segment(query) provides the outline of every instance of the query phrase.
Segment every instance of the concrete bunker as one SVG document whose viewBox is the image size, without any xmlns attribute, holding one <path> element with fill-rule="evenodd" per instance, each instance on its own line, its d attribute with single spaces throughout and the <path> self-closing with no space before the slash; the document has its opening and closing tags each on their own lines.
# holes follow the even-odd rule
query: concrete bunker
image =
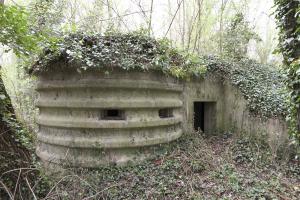
<svg viewBox="0 0 300 200">
<path fill-rule="evenodd" d="M 184 133 L 194 132 L 200 129 L 205 133 L 220 133 L 228 131 L 251 134 L 264 132 L 271 136 L 286 138 L 287 127 L 282 117 L 270 117 L 263 120 L 259 117 L 251 115 L 245 95 L 236 84 L 240 84 L 237 76 L 243 76 L 242 81 L 247 79 L 242 73 L 225 68 L 221 63 L 207 62 L 214 66 L 202 76 L 195 76 L 202 68 L 201 62 L 194 65 L 183 66 L 187 63 L 181 56 L 173 62 L 168 58 L 166 63 L 161 59 L 166 57 L 164 48 L 160 52 L 158 43 L 152 39 L 137 36 L 123 35 L 125 36 L 98 37 L 72 36 L 64 51 L 59 54 L 54 54 L 37 64 L 35 72 L 38 78 L 37 90 L 39 97 L 36 105 L 40 111 L 37 120 L 40 129 L 37 134 L 38 144 L 36 150 L 37 155 L 46 163 L 65 164 L 77 167 L 97 167 L 101 165 L 134 163 L 150 157 L 159 145 L 176 140 Z M 182 73 L 182 70 L 192 78 L 185 79 L 176 78 L 173 73 Z M 67 54 L 67 49 L 71 52 L 74 45 L 81 45 L 81 52 Z M 95 54 L 110 59 L 106 61 L 95 59 Z M 79 59 L 72 55 L 85 55 L 84 59 Z M 233 82 L 228 74 L 234 75 Z M 269 86 L 274 88 L 276 81 Z M 115 45 L 118 49 L 112 49 Z M 88 59 L 88 63 L 82 62 Z M 158 68 L 157 64 L 162 63 Z M 260 76 L 263 80 L 265 76 Z M 253 69 L 257 68 L 256 64 Z"/>
</svg>

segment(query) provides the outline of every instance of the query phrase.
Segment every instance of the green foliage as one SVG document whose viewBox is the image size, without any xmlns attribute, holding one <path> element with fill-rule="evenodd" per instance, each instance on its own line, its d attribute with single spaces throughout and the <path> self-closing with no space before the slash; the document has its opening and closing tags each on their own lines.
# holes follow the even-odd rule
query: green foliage
<svg viewBox="0 0 300 200">
<path fill-rule="evenodd" d="M 298 139 L 300 143 L 300 82 L 300 50 L 300 41 L 299 37 L 300 31 L 300 2 L 297 0 L 275 0 L 276 9 L 275 16 L 277 20 L 277 25 L 280 31 L 279 36 L 280 43 L 279 46 L 279 50 L 283 55 L 285 60 L 286 68 L 286 73 L 288 76 L 287 84 L 291 91 L 291 96 L 290 105 L 291 103 L 290 111 L 290 115 L 288 119 L 290 120 L 290 131 L 291 135 Z M 298 122 L 297 119 L 297 114 L 298 116 Z"/>
<path fill-rule="evenodd" d="M 53 70 L 53 63 L 58 62 L 68 63 L 65 67 L 81 70 L 93 69 L 106 70 L 116 67 L 126 70 L 140 70 L 144 71 L 151 70 L 158 70 L 179 78 L 188 79 L 191 77 L 202 77 L 209 72 L 216 72 L 223 77 L 228 79 L 240 89 L 248 102 L 249 111 L 258 116 L 259 115 L 264 118 L 286 116 L 287 112 L 287 92 L 283 83 L 284 79 L 277 70 L 272 70 L 267 66 L 258 64 L 254 61 L 247 59 L 243 59 L 235 62 L 222 60 L 214 57 L 202 57 L 184 53 L 175 48 L 171 47 L 170 41 L 165 39 L 157 40 L 150 37 L 145 33 L 136 32 L 124 34 L 114 32 L 104 36 L 96 35 L 87 35 L 80 33 L 68 35 L 62 40 L 57 43 L 58 49 L 50 50 L 48 48 L 33 67 L 34 73 L 39 73 L 44 71 Z"/>
<path fill-rule="evenodd" d="M 281 73 L 275 69 L 273 71 L 270 66 L 262 65 L 252 60 L 248 59 L 243 59 L 239 61 L 231 62 L 233 61 L 227 61 L 223 59 L 219 59 L 214 57 L 203 57 L 203 61 L 206 65 L 209 72 L 216 72 L 226 79 L 229 79 L 232 84 L 238 87 L 244 96 L 247 101 L 249 110 L 253 114 L 261 116 L 262 118 L 286 116 L 288 112 L 288 105 L 287 101 L 288 97 L 288 92 L 284 84 L 285 77 L 281 75 Z"/>
<path fill-rule="evenodd" d="M 49 188 L 43 193 L 48 195 L 44 196 L 37 195 L 37 197 L 47 199 L 54 196 L 60 199 L 278 199 L 283 196 L 287 199 L 297 199 L 299 189 L 294 187 L 298 178 L 297 174 L 289 176 L 281 166 L 271 162 L 269 158 L 271 154 L 268 149 L 254 143 L 250 144 L 243 138 L 215 138 L 203 139 L 199 133 L 192 133 L 183 136 L 177 141 L 169 144 L 165 144 L 160 147 L 164 149 L 163 154 L 135 165 L 119 166 L 101 166 L 97 169 L 77 169 L 72 170 L 66 169 L 65 173 L 59 174 L 52 174 L 48 183 Z M 255 157 L 242 164 L 235 161 L 236 154 L 246 155 Z M 252 145 L 253 148 L 247 148 Z"/>
<path fill-rule="evenodd" d="M 2 80 L 2 74 L 0 74 L 0 108 L 1 126 L 5 125 L 10 130 L 6 130 L 10 133 L 14 133 L 12 137 L 14 138 L 17 144 L 31 150 L 34 148 L 33 145 L 33 141 L 34 137 L 30 131 L 25 128 L 24 127 L 16 118 L 13 107 L 12 106 L 10 98 L 6 92 L 5 87 Z"/>
<path fill-rule="evenodd" d="M 37 49 L 37 37 L 33 36 L 33 32 L 30 28 L 28 22 L 28 14 L 23 7 L 15 6 L 5 6 L 0 3 L 0 43 L 9 47 L 9 48 L 14 50 L 16 54 L 20 55 L 21 54 L 29 55 L 29 54 Z"/>
<path fill-rule="evenodd" d="M 39 54 L 45 47 L 52 48 L 50 49 L 56 48 L 55 45 L 59 39 L 53 35 L 53 30 L 50 29 L 50 27 L 46 28 L 41 26 L 41 21 L 37 22 L 39 15 L 35 16 L 31 10 L 30 15 L 24 7 L 11 5 L 11 6 L 0 4 L 0 43 L 10 48 L 7 50 L 13 50 L 16 55 L 25 59 L 32 58 Z M 35 7 L 37 12 L 40 10 Z"/>
<path fill-rule="evenodd" d="M 59 24 L 60 26 L 63 21 L 63 14 L 64 14 L 63 10 L 66 6 L 66 2 L 61 0 L 57 1 L 53 0 L 34 0 L 29 4 L 28 9 L 29 17 L 28 15 L 28 20 L 32 30 L 35 30 L 36 32 L 45 34 L 50 35 L 54 35 L 58 34 L 59 28 Z"/>
<path fill-rule="evenodd" d="M 244 14 L 240 13 L 237 13 L 232 20 L 230 25 L 225 31 L 224 35 L 223 46 L 224 56 L 226 57 L 233 58 L 239 60 L 246 57 L 248 44 L 251 39 L 260 40 L 259 36 L 253 31 L 249 25 L 249 24 L 245 19 Z"/>
<path fill-rule="evenodd" d="M 151 70 L 159 70 L 177 77 L 182 78 L 193 75 L 202 76 L 206 71 L 205 66 L 201 65 L 201 61 L 198 57 L 184 53 L 172 47 L 171 46 L 169 41 L 165 39 L 158 41 L 142 33 L 134 32 L 125 34 L 113 32 L 103 36 L 96 34 L 86 35 L 82 33 L 71 34 L 66 36 L 56 44 L 57 49 L 47 49 L 38 61 L 33 67 L 33 71 L 36 73 L 49 70 L 49 64 L 64 60 L 67 63 L 74 63 L 68 67 L 72 67 L 79 68 L 79 70 L 94 69 L 111 68 L 118 67 L 125 70 L 140 70 L 144 71 Z"/>
</svg>

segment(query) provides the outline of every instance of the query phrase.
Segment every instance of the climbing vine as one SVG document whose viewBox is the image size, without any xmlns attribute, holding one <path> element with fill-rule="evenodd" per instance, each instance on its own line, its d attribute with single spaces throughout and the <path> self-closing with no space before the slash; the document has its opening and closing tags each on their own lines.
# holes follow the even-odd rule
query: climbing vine
<svg viewBox="0 0 300 200">
<path fill-rule="evenodd" d="M 281 75 L 281 73 L 270 66 L 260 64 L 253 60 L 248 59 L 244 58 L 239 61 L 234 61 L 229 60 L 219 59 L 215 57 L 203 57 L 203 62 L 206 63 L 208 73 L 209 72 L 215 72 L 219 74 L 224 78 L 230 81 L 234 85 L 239 88 L 244 97 L 247 101 L 250 113 L 261 117 L 262 119 L 278 117 L 278 118 L 286 116 L 288 113 L 287 98 L 288 100 L 288 92 L 284 84 L 285 77 Z"/>
<path fill-rule="evenodd" d="M 288 77 L 287 84 L 291 91 L 291 104 L 289 120 L 290 122 L 290 133 L 294 136 L 300 141 L 300 107 L 299 109 L 300 101 L 300 37 L 299 39 L 300 31 L 300 2 L 297 0 L 275 0 L 274 2 L 277 7 L 276 8 L 275 16 L 277 20 L 277 25 L 280 31 L 279 36 L 280 43 L 279 46 L 279 51 L 283 54 L 285 62 L 285 70 Z"/>
</svg>

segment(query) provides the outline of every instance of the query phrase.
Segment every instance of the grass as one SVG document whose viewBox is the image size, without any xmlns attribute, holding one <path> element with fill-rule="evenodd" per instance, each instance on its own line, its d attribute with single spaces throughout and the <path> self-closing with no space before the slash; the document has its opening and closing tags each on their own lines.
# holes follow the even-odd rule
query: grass
<svg viewBox="0 0 300 200">
<path fill-rule="evenodd" d="M 98 168 L 93 170 L 83 169 L 70 169 L 62 174 L 51 175 L 51 178 L 46 176 L 40 171 L 30 190 L 30 198 L 34 199 L 34 195 L 39 199 L 160 199 L 279 199 L 297 199 L 300 194 L 300 172 L 299 160 L 280 160 L 270 153 L 269 148 L 264 144 L 257 140 L 253 140 L 245 136 L 236 138 L 232 137 L 213 137 L 205 138 L 199 134 L 195 133 L 184 136 L 176 142 L 163 146 L 162 155 L 138 165 L 133 165 L 122 167 L 115 166 Z M 22 199 L 28 199 L 28 196 Z"/>
</svg>

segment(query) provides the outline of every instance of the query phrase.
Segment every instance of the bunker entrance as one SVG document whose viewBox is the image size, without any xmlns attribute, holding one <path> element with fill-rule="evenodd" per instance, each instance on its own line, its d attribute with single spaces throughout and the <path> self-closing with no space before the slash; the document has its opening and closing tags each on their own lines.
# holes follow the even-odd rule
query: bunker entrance
<svg viewBox="0 0 300 200">
<path fill-rule="evenodd" d="M 197 131 L 201 130 L 202 132 L 207 133 L 212 133 L 215 131 L 216 125 L 216 102 L 194 102 L 194 129 Z"/>
</svg>

